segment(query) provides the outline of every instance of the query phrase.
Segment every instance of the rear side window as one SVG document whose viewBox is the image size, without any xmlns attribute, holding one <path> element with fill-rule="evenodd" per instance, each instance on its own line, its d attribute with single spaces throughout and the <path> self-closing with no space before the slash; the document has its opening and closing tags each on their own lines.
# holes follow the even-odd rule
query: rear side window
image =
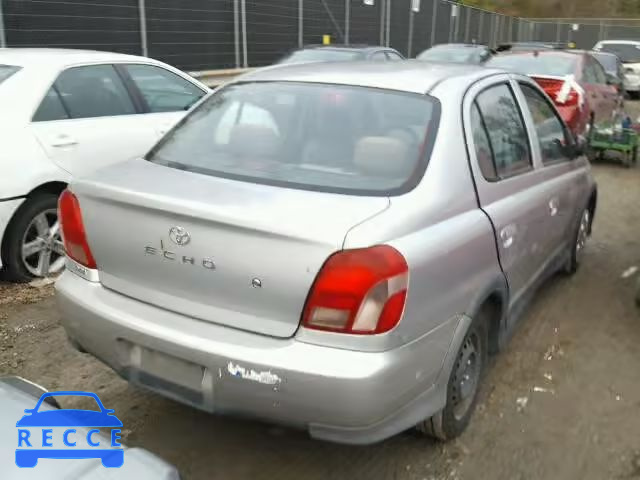
<svg viewBox="0 0 640 480">
<path fill-rule="evenodd" d="M 167 112 L 187 110 L 203 96 L 204 92 L 190 82 L 163 68 L 150 65 L 126 65 L 125 68 L 139 89 L 147 104 L 150 112 Z"/>
<path fill-rule="evenodd" d="M 21 69 L 21 67 L 14 66 L 10 65 L 0 65 L 0 84 Z"/>
<path fill-rule="evenodd" d="M 531 157 L 528 138 L 518 106 L 511 90 L 506 84 L 491 87 L 479 94 L 476 100 L 483 126 L 486 130 L 490 145 L 497 176 L 503 178 L 513 176 L 531 169 Z M 488 180 L 492 178 L 483 172 Z"/>
<path fill-rule="evenodd" d="M 550 164 L 569 160 L 564 152 L 564 148 L 570 141 L 565 128 L 562 122 L 558 117 L 553 108 L 540 92 L 528 85 L 524 84 L 520 84 L 535 126 L 540 146 L 543 164 L 547 165 Z"/>
<path fill-rule="evenodd" d="M 34 122 L 48 121 L 68 119 L 69 117 L 68 112 L 67 112 L 55 87 L 51 87 L 45 96 L 37 110 L 33 118 Z"/>
<path fill-rule="evenodd" d="M 94 65 L 90 66 L 75 67 L 62 72 L 54 84 L 70 117 L 75 119 L 135 114 L 136 110 L 122 80 L 112 65 Z"/>
<path fill-rule="evenodd" d="M 361 87 L 289 82 L 258 82 L 228 86 L 206 100 L 148 155 L 150 161 L 168 166 L 225 178 L 318 191 L 385 196 L 410 190 L 420 180 L 435 136 L 440 111 L 438 100 L 428 96 Z"/>
</svg>

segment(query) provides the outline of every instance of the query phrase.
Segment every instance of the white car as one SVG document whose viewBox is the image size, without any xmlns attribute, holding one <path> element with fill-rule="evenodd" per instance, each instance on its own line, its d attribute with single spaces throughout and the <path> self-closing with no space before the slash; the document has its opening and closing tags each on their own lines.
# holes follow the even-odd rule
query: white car
<svg viewBox="0 0 640 480">
<path fill-rule="evenodd" d="M 0 49 L 0 172 L 0 265 L 10 280 L 23 281 L 56 273 L 63 268 L 64 262 L 57 218 L 57 198 L 72 177 L 82 176 L 100 167 L 141 156 L 201 98 L 210 91 L 206 86 L 184 73 L 163 63 L 148 58 L 95 51 L 36 49 Z"/>
<path fill-rule="evenodd" d="M 640 97 L 640 41 L 624 40 L 608 40 L 598 42 L 592 50 L 616 54 L 621 60 L 624 66 L 624 75 L 625 73 L 624 84 L 625 90 L 631 97 L 636 98 Z"/>
</svg>

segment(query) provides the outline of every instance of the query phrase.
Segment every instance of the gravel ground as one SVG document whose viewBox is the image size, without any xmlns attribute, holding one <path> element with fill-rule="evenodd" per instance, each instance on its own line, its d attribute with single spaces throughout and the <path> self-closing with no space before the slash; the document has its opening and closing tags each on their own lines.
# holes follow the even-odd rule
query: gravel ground
<svg viewBox="0 0 640 480">
<path fill-rule="evenodd" d="M 633 301 L 635 277 L 622 278 L 622 272 L 640 263 L 640 169 L 625 169 L 615 164 L 594 166 L 600 190 L 599 211 L 583 267 L 573 278 L 555 277 L 541 290 L 506 350 L 496 357 L 484 383 L 479 408 L 467 432 L 459 440 L 443 446 L 409 432 L 371 447 L 347 447 L 309 440 L 304 432 L 292 431 L 256 422 L 208 415 L 128 385 L 93 358 L 76 352 L 68 345 L 55 308 L 51 285 L 42 287 L 0 285 L 0 374 L 19 374 L 52 389 L 77 389 L 97 392 L 108 409 L 113 407 L 125 426 L 124 436 L 129 444 L 143 446 L 178 466 L 186 479 L 399 479 L 403 480 L 486 479 L 594 479 L 640 479 L 640 319 Z"/>
</svg>

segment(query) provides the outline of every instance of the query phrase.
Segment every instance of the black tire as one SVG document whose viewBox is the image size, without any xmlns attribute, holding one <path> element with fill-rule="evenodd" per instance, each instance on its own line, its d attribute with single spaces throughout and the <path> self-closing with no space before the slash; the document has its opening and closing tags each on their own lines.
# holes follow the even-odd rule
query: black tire
<svg viewBox="0 0 640 480">
<path fill-rule="evenodd" d="M 2 262 L 4 266 L 6 279 L 10 281 L 23 283 L 33 280 L 36 276 L 27 269 L 22 260 L 22 242 L 26 231 L 32 220 L 38 215 L 45 211 L 57 208 L 58 195 L 49 193 L 41 193 L 27 199 L 17 211 L 9 224 L 3 240 L 2 257 Z"/>
<path fill-rule="evenodd" d="M 456 355 L 456 360 L 453 366 L 447 385 L 447 402 L 445 408 L 432 417 L 416 425 L 419 431 L 441 441 L 448 441 L 454 439 L 464 432 L 468 425 L 477 403 L 479 389 L 488 360 L 488 327 L 491 313 L 495 310 L 488 308 L 483 308 L 472 322 L 467 332 L 460 348 Z M 468 341 L 474 343 L 477 350 L 475 360 L 478 362 L 474 371 L 475 380 L 472 393 L 464 401 L 464 408 L 462 412 L 457 412 L 457 407 L 461 405 L 462 396 L 459 382 L 460 366 L 466 357 Z"/>
<path fill-rule="evenodd" d="M 564 269 L 564 273 L 568 275 L 572 275 L 576 273 L 579 268 L 581 261 L 581 257 L 578 248 L 578 236 L 581 235 L 581 229 L 586 228 L 585 234 L 588 238 L 591 226 L 591 213 L 587 207 L 581 211 L 577 226 L 574 228 L 572 238 L 572 244 L 570 256 Z M 588 216 L 587 221 L 588 225 L 583 225 L 583 223 L 585 212 Z M 586 236 L 583 240 L 586 242 Z M 582 248 L 584 248 L 583 244 Z"/>
</svg>

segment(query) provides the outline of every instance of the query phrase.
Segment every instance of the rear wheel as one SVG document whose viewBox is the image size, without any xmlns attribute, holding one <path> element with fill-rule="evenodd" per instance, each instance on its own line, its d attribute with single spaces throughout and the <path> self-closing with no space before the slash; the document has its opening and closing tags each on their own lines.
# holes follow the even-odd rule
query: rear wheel
<svg viewBox="0 0 640 480">
<path fill-rule="evenodd" d="M 443 441 L 455 438 L 461 434 L 467 427 L 476 405 L 479 387 L 487 363 L 488 353 L 488 326 L 490 309 L 483 309 L 473 321 L 459 349 L 447 386 L 447 402 L 444 409 L 429 419 L 416 426 L 422 432 Z"/>
<path fill-rule="evenodd" d="M 35 195 L 24 203 L 16 213 L 10 224 L 4 240 L 3 249 L 3 261 L 8 279 L 19 282 L 26 282 L 38 277 L 45 277 L 59 273 L 64 268 L 64 250 L 60 232 L 57 214 L 57 195 L 48 193 Z"/>
<path fill-rule="evenodd" d="M 570 275 L 574 274 L 578 269 L 581 263 L 589 234 L 591 219 L 591 211 L 586 207 L 581 214 L 580 221 L 576 230 L 573 238 L 571 255 L 565 268 L 565 272 Z"/>
</svg>

